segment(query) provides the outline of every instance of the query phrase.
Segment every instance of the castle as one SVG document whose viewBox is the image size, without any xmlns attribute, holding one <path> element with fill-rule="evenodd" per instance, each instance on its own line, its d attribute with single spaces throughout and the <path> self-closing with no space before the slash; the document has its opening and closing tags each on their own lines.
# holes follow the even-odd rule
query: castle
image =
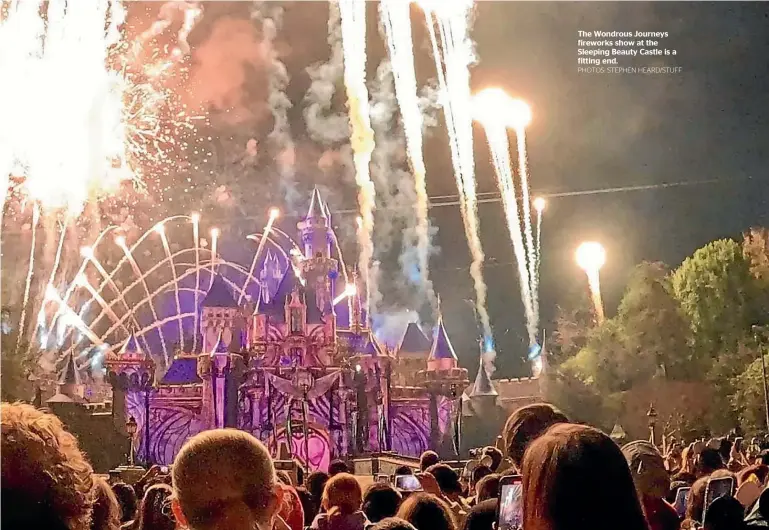
<svg viewBox="0 0 769 530">
<path fill-rule="evenodd" d="M 356 275 L 341 268 L 328 208 L 316 187 L 306 216 L 298 223 L 299 239 L 285 268 L 273 251 L 266 251 L 258 272 L 259 298 L 240 305 L 224 278 L 216 276 L 198 308 L 202 353 L 178 351 L 163 375 L 156 374 L 156 364 L 133 333 L 123 344 L 108 351 L 104 362 L 112 392 L 112 419 L 119 429 L 131 418 L 136 422 L 133 445 L 138 461 L 169 465 L 187 438 L 203 430 L 225 427 L 244 429 L 263 441 L 275 456 L 298 459 L 312 469 L 325 469 L 331 460 L 375 452 L 391 451 L 402 455 L 417 456 L 430 447 L 453 457 L 461 415 L 483 414 L 498 402 L 498 395 L 482 366 L 475 384 L 469 387 L 468 371 L 460 366 L 441 317 L 429 338 L 415 322 L 408 325 L 397 347 L 388 348 L 378 342 L 370 327 L 363 287 Z M 58 405 L 83 398 L 71 353 L 59 382 Z"/>
</svg>

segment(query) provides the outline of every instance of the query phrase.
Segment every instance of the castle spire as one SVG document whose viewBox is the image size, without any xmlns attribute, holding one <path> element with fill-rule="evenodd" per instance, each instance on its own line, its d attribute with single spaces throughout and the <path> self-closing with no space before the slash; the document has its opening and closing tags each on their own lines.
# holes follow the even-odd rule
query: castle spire
<svg viewBox="0 0 769 530">
<path fill-rule="evenodd" d="M 474 383 L 468 395 L 470 398 L 482 396 L 498 396 L 498 393 L 493 384 L 483 361 L 483 357 L 481 357 L 478 372 Z"/>
<path fill-rule="evenodd" d="M 450 341 L 444 325 L 442 313 L 439 313 L 439 317 L 436 332 L 428 360 L 428 369 L 431 370 L 456 368 L 458 360 L 454 348 Z"/>
<path fill-rule="evenodd" d="M 78 370 L 73 351 L 68 354 L 63 368 L 59 375 L 58 385 L 82 385 L 80 374 Z"/>
<path fill-rule="evenodd" d="M 316 186 L 313 191 L 311 200 L 307 215 L 307 219 L 314 218 L 327 219 L 327 209 L 321 196 L 318 187 Z"/>
</svg>

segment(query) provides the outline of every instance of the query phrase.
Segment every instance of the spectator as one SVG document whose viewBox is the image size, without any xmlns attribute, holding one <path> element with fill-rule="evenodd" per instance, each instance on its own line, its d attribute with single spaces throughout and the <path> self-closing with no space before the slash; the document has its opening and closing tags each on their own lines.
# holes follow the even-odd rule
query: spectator
<svg viewBox="0 0 769 530">
<path fill-rule="evenodd" d="M 279 482 L 278 487 L 280 491 L 282 500 L 278 515 L 288 526 L 292 530 L 302 530 L 304 527 L 304 513 L 302 501 L 294 487 Z"/>
<path fill-rule="evenodd" d="M 340 460 L 336 460 L 329 463 L 328 473 L 330 477 L 334 476 L 341 473 L 351 473 L 347 465 L 344 461 Z"/>
<path fill-rule="evenodd" d="M 709 476 L 703 476 L 694 483 L 690 492 L 687 503 L 686 515 L 686 519 L 693 522 L 701 522 L 703 519 L 705 496 L 708 483 L 711 478 L 718 478 L 732 476 L 734 475 L 725 469 L 721 469 L 714 472 Z"/>
<path fill-rule="evenodd" d="M 755 465 L 745 467 L 737 473 L 737 486 L 740 486 L 747 481 L 752 480 L 760 485 L 765 484 L 767 479 L 769 476 L 769 466 L 758 464 L 753 464 Z"/>
<path fill-rule="evenodd" d="M 488 467 L 483 465 L 478 465 L 472 472 L 470 486 L 473 490 L 478 482 L 484 477 L 492 474 L 492 470 Z"/>
<path fill-rule="evenodd" d="M 331 477 L 327 483 L 323 493 L 322 506 L 326 512 L 317 516 L 309 528 L 316 530 L 362 530 L 370 523 L 361 508 L 362 500 L 362 493 L 359 483 L 353 475 L 346 473 L 340 473 Z"/>
<path fill-rule="evenodd" d="M 396 516 L 409 522 L 418 530 L 457 530 L 457 525 L 451 510 L 448 504 L 434 495 L 426 493 L 418 493 L 408 497 L 401 505 Z"/>
<path fill-rule="evenodd" d="M 464 530 L 492 530 L 496 519 L 497 505 L 496 499 L 487 499 L 473 507 L 468 514 L 464 526 Z"/>
<path fill-rule="evenodd" d="M 292 484 L 291 478 L 289 474 L 289 473 L 284 470 L 276 470 L 276 477 L 280 483 L 287 486 L 291 486 Z"/>
<path fill-rule="evenodd" d="M 515 470 L 520 470 L 525 451 L 529 444 L 542 435 L 551 426 L 560 423 L 568 423 L 566 416 L 550 404 L 543 403 L 524 406 L 518 409 L 509 416 L 503 429 L 503 442 L 507 457 L 511 460 Z"/>
<path fill-rule="evenodd" d="M 2 426 L 0 438 L 0 457 L 2 489 L 2 527 L 12 529 L 89 530 L 94 496 L 93 470 L 81 451 L 74 436 L 65 430 L 60 420 L 51 414 L 40 411 L 30 405 L 2 403 L 0 407 L 0 415 Z"/>
<path fill-rule="evenodd" d="M 754 505 L 745 518 L 746 527 L 751 529 L 756 528 L 765 528 L 769 527 L 769 487 L 763 491 L 758 500 Z"/>
<path fill-rule="evenodd" d="M 476 485 L 475 491 L 476 491 L 477 502 L 479 503 L 489 499 L 496 499 L 498 496 L 500 476 L 495 473 L 482 478 Z"/>
<path fill-rule="evenodd" d="M 94 477 L 95 495 L 91 523 L 91 530 L 119 530 L 121 526 L 120 520 L 121 516 L 119 503 L 112 489 L 105 479 L 99 477 Z"/>
<path fill-rule="evenodd" d="M 398 466 L 395 470 L 395 475 L 412 475 L 414 474 L 413 470 L 410 466 L 404 465 L 400 465 L 402 466 Z"/>
<path fill-rule="evenodd" d="M 489 457 L 491 460 L 490 470 L 493 472 L 497 472 L 501 463 L 503 459 L 503 455 L 501 451 L 495 447 L 491 446 L 488 446 L 483 449 L 482 453 L 482 457 Z"/>
<path fill-rule="evenodd" d="M 329 475 L 327 473 L 320 471 L 316 471 L 309 474 L 307 478 L 307 489 L 313 504 L 313 511 L 309 513 L 305 510 L 305 520 L 309 519 L 310 523 L 306 523 L 307 527 L 321 510 L 321 502 L 324 489 L 329 479 Z"/>
<path fill-rule="evenodd" d="M 443 496 L 452 502 L 461 502 L 461 497 L 462 489 L 457 472 L 446 464 L 436 464 L 429 467 L 426 471 L 434 476 Z"/>
<path fill-rule="evenodd" d="M 525 454 L 522 465 L 523 487 L 523 527 L 527 530 L 617 530 L 647 530 L 647 525 L 628 466 L 618 446 L 607 436 L 598 430 L 581 425 L 561 424 L 552 427 L 542 436 L 532 442 Z"/>
<path fill-rule="evenodd" d="M 233 429 L 217 429 L 203 432 L 189 439 L 176 457 L 172 471 L 174 495 L 172 503 L 173 512 L 179 525 L 188 527 L 192 530 L 225 529 L 229 530 L 259 528 L 271 529 L 276 521 L 280 503 L 274 467 L 268 451 L 261 442 L 246 432 Z"/>
<path fill-rule="evenodd" d="M 636 441 L 627 444 L 622 448 L 622 452 L 626 459 L 634 481 L 642 506 L 645 515 L 651 530 L 678 530 L 680 523 L 678 516 L 673 507 L 664 500 L 670 489 L 670 481 L 663 457 L 653 444 L 647 441 Z"/>
<path fill-rule="evenodd" d="M 366 490 L 363 497 L 362 509 L 370 522 L 377 523 L 383 519 L 393 517 L 397 512 L 402 500 L 402 494 L 388 483 L 376 482 L 370 485 Z"/>
<path fill-rule="evenodd" d="M 172 488 L 165 484 L 154 484 L 147 489 L 139 507 L 137 519 L 137 524 L 134 526 L 135 530 L 174 530 L 176 526 L 171 509 L 171 502 Z"/>
<path fill-rule="evenodd" d="M 120 482 L 111 485 L 121 509 L 121 525 L 125 525 L 135 520 L 138 504 L 138 500 L 134 488 L 130 485 Z"/>
<path fill-rule="evenodd" d="M 314 503 L 311 495 L 305 487 L 297 487 L 296 491 L 301 503 L 304 515 L 303 526 L 309 526 L 317 514 L 317 507 Z"/>
<path fill-rule="evenodd" d="M 705 514 L 703 526 L 704 530 L 740 530 L 745 528 L 744 517 L 744 507 L 733 496 L 723 496 L 714 500 L 707 509 Z"/>
<path fill-rule="evenodd" d="M 710 475 L 715 471 L 725 468 L 725 465 L 718 450 L 706 446 L 699 455 L 697 462 L 696 470 L 699 477 Z"/>
<path fill-rule="evenodd" d="M 430 467 L 440 462 L 440 458 L 436 452 L 429 450 L 422 453 L 420 457 L 420 471 L 424 472 Z"/>
<path fill-rule="evenodd" d="M 410 523 L 402 519 L 395 517 L 390 517 L 383 520 L 371 526 L 369 530 L 416 530 L 416 528 Z"/>
</svg>

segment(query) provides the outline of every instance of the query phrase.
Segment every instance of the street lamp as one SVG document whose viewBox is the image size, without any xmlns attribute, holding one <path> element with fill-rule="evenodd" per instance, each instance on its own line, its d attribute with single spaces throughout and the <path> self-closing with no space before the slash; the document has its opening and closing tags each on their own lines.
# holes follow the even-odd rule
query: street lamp
<svg viewBox="0 0 769 530">
<path fill-rule="evenodd" d="M 129 466 L 134 467 L 134 437 L 138 429 L 138 425 L 134 417 L 132 415 L 125 424 L 126 432 L 128 433 L 130 441 L 129 456 Z"/>
<path fill-rule="evenodd" d="M 647 413 L 648 424 L 650 431 L 650 442 L 655 446 L 655 429 L 657 422 L 657 413 L 652 403 L 650 407 Z"/>
<path fill-rule="evenodd" d="M 766 370 L 765 355 L 761 347 L 761 342 L 760 340 L 761 336 L 766 336 L 767 330 L 767 326 L 752 325 L 752 329 L 754 333 L 757 345 L 758 354 L 761 361 L 762 375 L 762 384 L 764 395 L 765 418 L 767 429 L 769 431 L 769 391 L 767 388 L 767 377 Z"/>
</svg>

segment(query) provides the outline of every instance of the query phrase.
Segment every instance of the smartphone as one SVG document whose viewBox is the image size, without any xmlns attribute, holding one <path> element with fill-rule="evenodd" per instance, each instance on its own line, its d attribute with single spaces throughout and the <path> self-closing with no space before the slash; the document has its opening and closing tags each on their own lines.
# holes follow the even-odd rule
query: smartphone
<svg viewBox="0 0 769 530">
<path fill-rule="evenodd" d="M 691 489 L 690 487 L 680 487 L 677 491 L 674 503 L 674 507 L 680 519 L 686 518 L 685 517 L 688 499 Z"/>
<path fill-rule="evenodd" d="M 706 510 L 715 499 L 724 496 L 734 496 L 734 481 L 733 477 L 723 477 L 721 478 L 710 479 L 706 488 L 704 506 Z"/>
<path fill-rule="evenodd" d="M 169 471 L 169 467 L 167 466 L 160 466 L 160 472 L 164 474 L 167 474 Z"/>
<path fill-rule="evenodd" d="M 497 512 L 497 530 L 521 530 L 522 526 L 523 509 L 522 502 L 522 479 L 520 475 L 504 476 L 500 479 Z"/>
<path fill-rule="evenodd" d="M 743 439 L 744 441 L 743 437 L 736 437 L 734 441 L 734 448 L 736 452 L 740 452 L 742 449 Z"/>
<path fill-rule="evenodd" d="M 389 483 L 390 481 L 390 476 L 386 474 L 377 474 L 376 477 L 376 481 L 379 482 Z"/>
<path fill-rule="evenodd" d="M 409 492 L 422 491 L 422 487 L 420 482 L 418 478 L 414 475 L 395 475 L 395 487 L 400 490 Z"/>
</svg>

